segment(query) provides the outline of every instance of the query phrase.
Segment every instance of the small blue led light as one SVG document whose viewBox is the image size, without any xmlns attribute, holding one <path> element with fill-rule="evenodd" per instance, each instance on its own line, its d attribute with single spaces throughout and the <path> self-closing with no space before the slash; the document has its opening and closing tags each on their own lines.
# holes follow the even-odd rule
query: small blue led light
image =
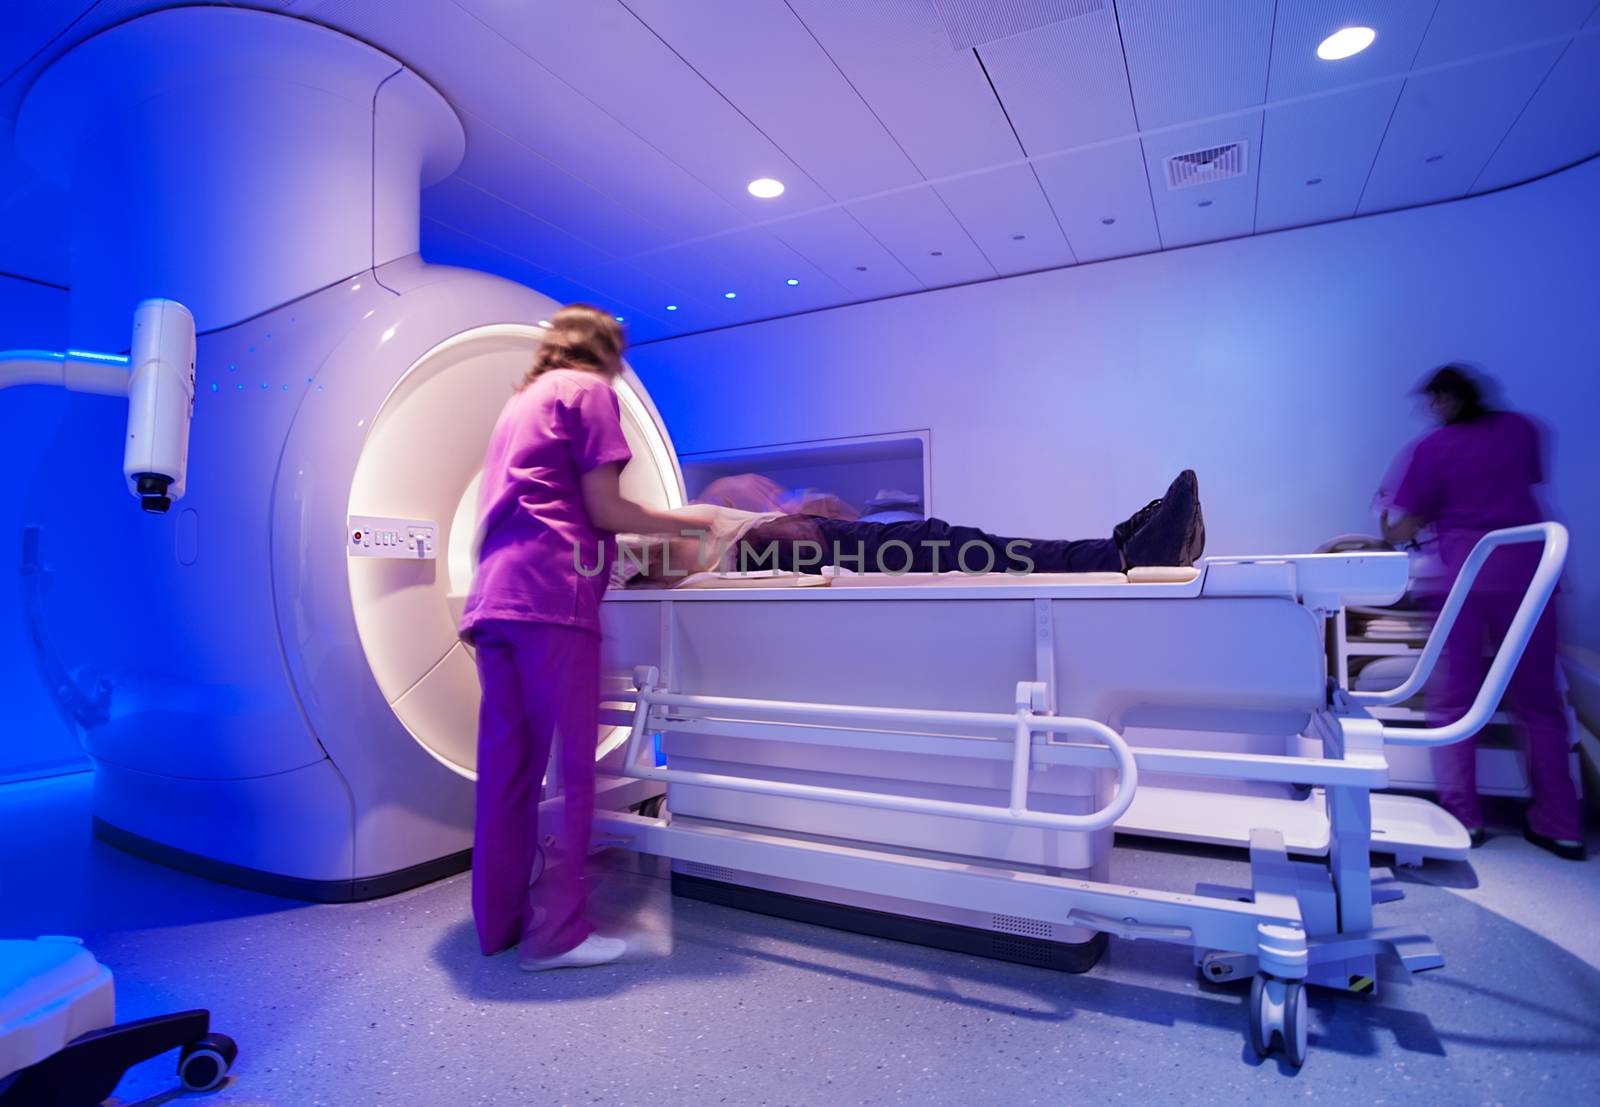
<svg viewBox="0 0 1600 1107">
<path fill-rule="evenodd" d="M 666 311 L 674 311 L 678 310 L 678 305 L 674 304 L 670 304 L 666 305 Z"/>
<path fill-rule="evenodd" d="M 239 382 L 236 386 L 237 390 L 241 391 L 245 388 L 242 382 Z"/>
<path fill-rule="evenodd" d="M 616 321 L 620 323 L 625 322 L 625 318 L 620 315 L 615 316 Z"/>
<path fill-rule="evenodd" d="M 736 298 L 736 292 L 732 291 L 728 291 L 723 294 L 724 298 L 732 300 Z"/>
<path fill-rule="evenodd" d="M 228 370 L 231 372 L 235 372 L 237 367 L 236 368 L 236 364 L 229 363 Z"/>
<path fill-rule="evenodd" d="M 247 348 L 247 352 L 251 353 L 255 353 L 255 346 L 250 346 Z"/>
<path fill-rule="evenodd" d="M 795 278 L 788 278 L 785 283 L 789 286 L 797 286 L 800 282 Z"/>
<path fill-rule="evenodd" d="M 266 390 L 270 387 L 267 382 L 262 382 L 260 386 L 262 390 Z"/>
<path fill-rule="evenodd" d="M 210 388 L 212 392 L 217 392 L 219 385 L 215 382 L 210 383 Z"/>
<path fill-rule="evenodd" d="M 286 392 L 289 391 L 290 386 L 287 383 L 282 386 L 282 390 Z"/>
</svg>

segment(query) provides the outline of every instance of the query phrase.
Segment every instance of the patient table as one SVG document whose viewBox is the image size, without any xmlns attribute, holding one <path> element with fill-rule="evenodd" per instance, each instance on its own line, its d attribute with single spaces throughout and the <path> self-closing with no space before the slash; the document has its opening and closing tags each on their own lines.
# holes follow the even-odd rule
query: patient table
<svg viewBox="0 0 1600 1107">
<path fill-rule="evenodd" d="M 1389 693 L 1344 692 L 1328 680 L 1325 621 L 1343 605 L 1387 603 L 1406 588 L 1406 556 L 1381 552 L 1204 560 L 1194 571 L 1072 576 L 840 576 L 828 581 L 731 581 L 742 586 L 616 592 L 605 602 L 606 721 L 625 729 L 602 767 L 600 835 L 673 861 L 675 890 L 729 904 L 1076 971 L 1092 967 L 1109 935 L 1190 945 L 1207 980 L 1251 979 L 1250 1040 L 1263 1056 L 1279 1041 L 1292 1064 L 1305 1059 L 1305 983 L 1370 992 L 1380 953 L 1415 972 L 1443 964 L 1427 937 L 1375 927 L 1372 908 L 1401 894 L 1371 874 L 1371 791 L 1387 784 L 1386 743 L 1441 745 L 1475 734 L 1497 703 L 1565 561 L 1566 531 L 1551 523 L 1490 534 L 1468 560 L 1410 681 Z M 1250 827 L 1251 887 L 1166 892 L 1111 883 L 1111 829 L 1137 798 L 1141 773 L 1322 789 L 1330 831 L 1325 858 L 1291 861 L 1280 826 Z M 1450 727 L 1386 729 L 1365 708 L 1409 696 L 1426 678 L 1485 556 L 1500 544 L 1542 541 L 1541 565 L 1471 711 Z M 1206 749 L 1206 732 L 1300 733 L 1315 751 L 1272 755 Z M 1201 736 L 1181 747 L 1131 746 L 1123 732 L 1142 727 Z M 639 784 L 665 785 L 665 810 L 638 814 Z"/>
</svg>

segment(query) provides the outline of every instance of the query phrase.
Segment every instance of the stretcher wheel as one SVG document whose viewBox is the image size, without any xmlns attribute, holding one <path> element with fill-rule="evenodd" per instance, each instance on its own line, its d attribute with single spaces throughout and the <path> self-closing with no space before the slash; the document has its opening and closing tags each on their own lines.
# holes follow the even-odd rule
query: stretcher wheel
<svg viewBox="0 0 1600 1107">
<path fill-rule="evenodd" d="M 1295 1067 L 1303 1066 L 1307 1053 L 1307 1003 L 1303 981 L 1285 980 L 1258 972 L 1252 979 L 1249 1001 L 1249 1026 L 1251 1046 L 1258 1057 L 1265 1058 L 1271 1053 L 1274 1035 L 1279 1039 L 1286 1060 Z"/>
<path fill-rule="evenodd" d="M 193 1092 L 204 1092 L 213 1090 L 221 1085 L 226 1078 L 238 1051 L 236 1043 L 227 1035 L 211 1033 L 183 1047 L 178 1064 L 178 1074 L 184 1089 Z"/>
</svg>

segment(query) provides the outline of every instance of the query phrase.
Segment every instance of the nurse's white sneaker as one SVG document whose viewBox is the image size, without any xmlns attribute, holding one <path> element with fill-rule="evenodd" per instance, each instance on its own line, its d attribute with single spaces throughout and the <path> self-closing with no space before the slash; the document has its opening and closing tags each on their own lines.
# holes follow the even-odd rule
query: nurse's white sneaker
<svg viewBox="0 0 1600 1107">
<path fill-rule="evenodd" d="M 579 945 L 561 954 L 547 958 L 523 958 L 518 962 L 521 970 L 533 972 L 572 967 L 590 967 L 614 962 L 623 956 L 627 948 L 626 942 L 621 939 L 604 937 L 592 933 Z"/>
</svg>

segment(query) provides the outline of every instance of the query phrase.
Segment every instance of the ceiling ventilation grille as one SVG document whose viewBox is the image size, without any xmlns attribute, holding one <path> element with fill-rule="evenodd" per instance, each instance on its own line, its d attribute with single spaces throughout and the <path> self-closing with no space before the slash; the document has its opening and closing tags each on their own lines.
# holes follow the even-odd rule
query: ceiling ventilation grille
<svg viewBox="0 0 1600 1107">
<path fill-rule="evenodd" d="M 965 50 L 1106 9 L 1105 0 L 933 0 L 933 5 L 943 23 L 955 50 Z"/>
<path fill-rule="evenodd" d="M 1203 150 L 1169 156 L 1165 159 L 1167 184 L 1169 191 L 1244 176 L 1246 164 L 1246 143 L 1242 141 Z"/>
</svg>

